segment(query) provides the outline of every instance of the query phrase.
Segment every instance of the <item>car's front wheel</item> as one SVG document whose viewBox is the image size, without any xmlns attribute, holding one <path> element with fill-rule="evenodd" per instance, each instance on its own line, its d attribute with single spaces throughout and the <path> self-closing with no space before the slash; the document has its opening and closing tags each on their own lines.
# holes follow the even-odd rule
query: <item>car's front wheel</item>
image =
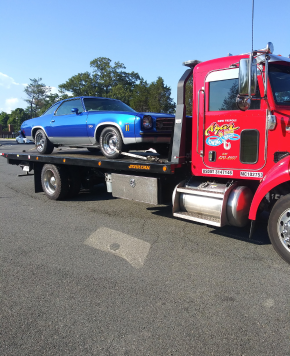
<svg viewBox="0 0 290 356">
<path fill-rule="evenodd" d="M 51 154 L 54 148 L 53 144 L 50 142 L 45 133 L 42 129 L 38 129 L 35 135 L 35 146 L 37 151 L 42 154 Z"/>
<path fill-rule="evenodd" d="M 107 158 L 114 159 L 119 157 L 124 145 L 122 139 L 121 135 L 118 129 L 114 127 L 110 126 L 105 128 L 104 128 L 101 133 L 99 143 L 100 141 L 100 147 L 103 154 L 103 155 L 107 157 Z"/>
</svg>

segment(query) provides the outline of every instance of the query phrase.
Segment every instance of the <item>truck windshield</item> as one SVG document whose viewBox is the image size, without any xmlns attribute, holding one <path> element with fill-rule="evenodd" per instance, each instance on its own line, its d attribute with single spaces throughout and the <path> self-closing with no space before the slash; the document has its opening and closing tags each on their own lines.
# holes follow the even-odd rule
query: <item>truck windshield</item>
<svg viewBox="0 0 290 356">
<path fill-rule="evenodd" d="M 131 112 L 135 112 L 135 110 L 134 110 L 122 102 L 118 100 L 109 99 L 95 98 L 83 98 L 86 109 L 86 111 L 118 111 Z"/>
<path fill-rule="evenodd" d="M 270 62 L 269 67 L 269 77 L 274 97 L 276 104 L 281 105 L 286 105 L 290 106 L 290 66 L 283 65 L 277 64 L 271 64 Z"/>
</svg>

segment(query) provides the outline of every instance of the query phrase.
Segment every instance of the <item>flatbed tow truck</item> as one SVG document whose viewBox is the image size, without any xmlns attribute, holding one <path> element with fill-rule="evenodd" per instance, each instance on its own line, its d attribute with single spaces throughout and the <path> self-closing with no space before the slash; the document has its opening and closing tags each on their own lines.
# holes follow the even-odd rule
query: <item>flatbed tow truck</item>
<svg viewBox="0 0 290 356">
<path fill-rule="evenodd" d="M 74 196 L 79 193 L 81 186 L 86 188 L 101 182 L 106 182 L 108 192 L 112 192 L 112 196 L 155 204 L 161 204 L 172 201 L 172 212 L 174 217 L 219 227 L 227 225 L 242 227 L 251 222 L 250 238 L 253 234 L 255 222 L 259 213 L 265 211 L 269 212 L 268 227 L 269 238 L 275 250 L 286 262 L 290 263 L 290 65 L 290 58 L 273 55 L 273 45 L 269 42 L 266 48 L 241 55 L 224 57 L 204 62 L 194 61 L 185 62 L 187 69 L 178 83 L 176 112 L 170 147 L 166 157 L 146 152 L 121 152 L 123 159 L 108 159 L 101 155 L 90 153 L 83 149 L 55 149 L 52 154 L 44 155 L 35 152 L 1 153 L 9 164 L 21 166 L 26 174 L 33 171 L 35 192 L 44 191 L 49 198 L 56 200 Z M 193 81 L 192 117 L 186 116 L 185 93 L 186 82 L 192 77 Z"/>
</svg>

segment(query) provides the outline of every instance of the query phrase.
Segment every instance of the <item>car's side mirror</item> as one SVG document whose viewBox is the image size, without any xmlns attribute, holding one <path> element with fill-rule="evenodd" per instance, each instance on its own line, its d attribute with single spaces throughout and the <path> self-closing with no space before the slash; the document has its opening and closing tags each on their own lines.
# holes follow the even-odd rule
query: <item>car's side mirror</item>
<svg viewBox="0 0 290 356">
<path fill-rule="evenodd" d="M 71 111 L 72 112 L 76 113 L 77 116 L 79 110 L 77 109 L 79 108 L 72 108 Z"/>
</svg>

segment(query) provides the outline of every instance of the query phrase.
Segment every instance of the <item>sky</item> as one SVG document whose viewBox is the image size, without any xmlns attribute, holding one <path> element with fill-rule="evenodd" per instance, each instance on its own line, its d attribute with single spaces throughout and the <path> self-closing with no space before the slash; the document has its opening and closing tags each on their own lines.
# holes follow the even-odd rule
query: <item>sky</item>
<svg viewBox="0 0 290 356">
<path fill-rule="evenodd" d="M 0 65 L 0 110 L 9 113 L 13 109 L 26 107 L 24 88 L 32 78 L 42 78 L 42 82 L 51 87 L 53 92 L 57 92 L 58 85 L 68 80 L 71 76 L 90 70 L 90 61 L 98 57 L 109 57 L 113 62 L 118 61 L 124 63 L 128 72 L 136 71 L 148 82 L 155 81 L 159 75 L 171 89 L 173 98 L 176 103 L 177 83 L 186 68 L 182 66 L 182 62 L 192 59 L 203 61 L 224 56 L 249 52 L 252 46 L 252 0 L 245 0 L 238 2 L 226 0 L 205 0 L 201 1 L 191 0 L 148 0 L 144 1 L 132 0 L 87 0 L 83 1 L 71 0 L 49 0 L 45 1 L 33 0 L 1 0 L 0 5 L 0 42 L 1 46 Z M 270 40 L 274 45 L 274 53 L 287 57 L 290 53 L 290 33 L 289 22 L 290 0 L 255 0 L 254 25 L 254 49 L 263 49 Z"/>
</svg>

